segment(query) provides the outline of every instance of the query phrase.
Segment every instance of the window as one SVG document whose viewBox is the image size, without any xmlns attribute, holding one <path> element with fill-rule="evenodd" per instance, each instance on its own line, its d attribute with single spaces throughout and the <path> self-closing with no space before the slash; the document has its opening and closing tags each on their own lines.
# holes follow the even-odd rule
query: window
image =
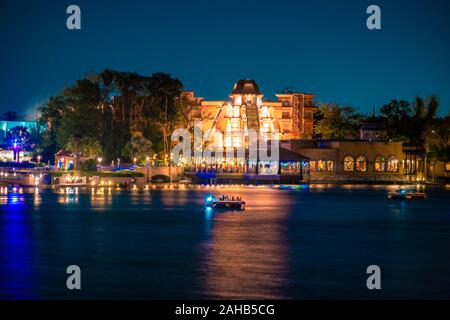
<svg viewBox="0 0 450 320">
<path fill-rule="evenodd" d="M 374 171 L 377 172 L 385 172 L 385 160 L 384 156 L 380 155 L 376 157 L 374 163 Z"/>
<path fill-rule="evenodd" d="M 446 162 L 445 167 L 445 171 L 448 171 L 446 172 L 450 171 L 450 162 Z"/>
<path fill-rule="evenodd" d="M 325 160 L 321 160 L 323 159 L 317 161 L 317 171 L 320 172 L 325 172 Z"/>
<path fill-rule="evenodd" d="M 356 161 L 356 171 L 361 172 L 367 172 L 367 159 L 363 156 L 359 156 Z"/>
<path fill-rule="evenodd" d="M 300 170 L 301 166 L 299 162 L 281 162 L 280 165 L 281 165 L 280 170 L 281 174 L 284 175 L 297 175 L 301 172 Z"/>
<path fill-rule="evenodd" d="M 241 141 L 240 137 L 234 137 L 233 140 L 233 146 L 236 147 L 240 147 L 240 141 Z"/>
<path fill-rule="evenodd" d="M 263 122 L 262 124 L 262 128 L 260 129 L 262 133 L 266 133 L 270 132 L 270 123 L 268 122 Z"/>
<path fill-rule="evenodd" d="M 316 161 L 312 160 L 310 162 L 310 170 L 311 172 L 315 172 L 316 170 Z"/>
<path fill-rule="evenodd" d="M 329 172 L 333 172 L 334 166 L 334 161 L 330 160 L 328 160 L 327 163 L 327 171 Z"/>
<path fill-rule="evenodd" d="M 242 103 L 242 96 L 235 96 L 235 99 L 234 104 L 239 105 L 243 104 Z"/>
<path fill-rule="evenodd" d="M 290 119 L 290 113 L 288 112 L 282 112 L 282 119 Z"/>
<path fill-rule="evenodd" d="M 226 108 L 226 113 L 227 117 L 230 117 L 230 119 L 233 115 L 233 107 L 230 105 L 229 104 Z"/>
<path fill-rule="evenodd" d="M 387 159 L 387 172 L 395 173 L 398 172 L 399 167 L 398 166 L 398 159 L 394 156 L 389 156 Z"/>
<path fill-rule="evenodd" d="M 240 109 L 239 111 L 240 108 L 238 106 L 234 106 L 233 109 L 233 117 L 237 118 L 238 117 L 240 116 L 240 111 L 239 113 Z"/>
<path fill-rule="evenodd" d="M 231 147 L 231 137 L 229 136 L 228 135 L 225 139 L 225 147 Z"/>
<path fill-rule="evenodd" d="M 304 114 L 304 118 L 307 119 L 312 119 L 312 113 L 310 112 L 305 112 Z"/>
<path fill-rule="evenodd" d="M 346 156 L 344 159 L 344 171 L 347 172 L 353 172 L 354 170 L 354 158 L 351 156 Z"/>
<path fill-rule="evenodd" d="M 259 164 L 259 174 L 264 175 L 270 175 L 277 174 L 278 172 L 278 162 L 276 161 L 260 161 Z"/>
<path fill-rule="evenodd" d="M 261 112 L 260 114 L 261 118 L 264 118 L 269 116 L 268 112 L 268 108 L 264 106 L 260 108 Z"/>
<path fill-rule="evenodd" d="M 239 122 L 237 121 L 233 121 L 232 124 L 232 129 L 238 129 L 239 127 Z"/>
</svg>

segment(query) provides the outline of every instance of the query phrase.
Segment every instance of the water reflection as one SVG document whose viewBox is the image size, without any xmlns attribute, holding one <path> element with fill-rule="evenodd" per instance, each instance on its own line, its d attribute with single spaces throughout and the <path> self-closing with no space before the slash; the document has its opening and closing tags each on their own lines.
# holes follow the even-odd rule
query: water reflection
<svg viewBox="0 0 450 320">
<path fill-rule="evenodd" d="M 58 191 L 59 196 L 57 201 L 61 204 L 74 204 L 79 202 L 79 191 L 78 187 L 73 188 L 69 187 L 65 187 L 67 188 L 60 188 Z"/>
<path fill-rule="evenodd" d="M 35 299 L 33 291 L 33 282 L 34 278 L 33 269 L 34 268 L 30 226 L 26 215 L 23 195 L 9 194 L 6 196 L 2 196 L 2 201 L 0 221 L 0 283 L 0 298 L 15 299 Z"/>
<path fill-rule="evenodd" d="M 90 201 L 91 207 L 106 207 L 111 206 L 113 198 L 113 187 L 111 186 L 107 186 L 109 187 L 105 187 L 91 188 Z"/>
<path fill-rule="evenodd" d="M 281 288 L 286 285 L 286 277 L 288 265 L 287 256 L 287 249 L 284 229 L 285 225 L 285 220 L 288 210 L 278 211 L 273 211 L 279 204 L 279 200 L 271 199 L 270 191 L 251 195 L 252 208 L 245 211 L 231 211 L 225 212 L 205 210 L 206 225 L 211 227 L 211 239 L 205 244 L 206 255 L 203 265 L 206 274 L 205 291 L 208 298 L 225 299 L 259 299 L 282 298 L 283 294 Z M 289 201 L 285 201 L 284 205 L 289 207 Z M 270 219 L 276 223 L 268 223 Z"/>
<path fill-rule="evenodd" d="M 291 298 L 371 298 L 356 276 L 369 263 L 379 263 L 391 273 L 387 276 L 395 281 L 381 297 L 412 298 L 428 297 L 449 298 L 445 288 L 450 287 L 450 277 L 435 277 L 445 273 L 450 265 L 448 250 L 450 230 L 448 207 L 448 190 L 428 187 L 429 197 L 426 201 L 392 201 L 386 197 L 391 187 L 318 185 L 306 189 L 289 187 L 189 186 L 183 188 L 167 185 L 167 189 L 162 185 L 150 185 L 149 190 L 116 190 L 116 186 L 98 188 L 49 190 L 30 188 L 23 194 L 0 194 L 0 297 L 15 298 L 65 298 L 64 276 L 55 271 L 75 262 L 89 267 L 89 291 L 83 291 L 83 298 L 175 298 L 187 299 L 210 298 L 246 299 Z M 246 210 L 233 212 L 204 209 L 205 196 L 210 193 L 242 196 L 247 203 Z"/>
</svg>

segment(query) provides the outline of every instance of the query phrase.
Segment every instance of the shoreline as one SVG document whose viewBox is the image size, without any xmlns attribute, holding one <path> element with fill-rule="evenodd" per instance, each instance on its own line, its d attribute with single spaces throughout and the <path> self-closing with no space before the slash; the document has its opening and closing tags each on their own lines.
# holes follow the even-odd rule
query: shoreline
<svg viewBox="0 0 450 320">
<path fill-rule="evenodd" d="M 67 184 L 61 185 L 22 185 L 21 188 L 30 189 L 38 188 L 44 190 L 54 190 L 70 188 L 87 189 L 101 189 L 121 191 L 139 191 L 162 190 L 183 190 L 201 188 L 264 188 L 297 187 L 304 188 L 320 186 L 338 187 L 341 186 L 382 186 L 399 187 L 406 186 L 423 188 L 428 186 L 433 187 L 439 187 L 445 189 L 450 189 L 450 184 L 426 182 L 424 183 L 382 182 L 346 182 L 342 181 L 326 182 L 315 181 L 315 182 L 296 184 L 241 184 L 237 183 L 215 184 L 210 184 L 192 183 L 188 184 L 176 182 L 168 183 L 150 183 L 147 185 L 137 185 L 133 188 L 129 188 L 113 186 L 101 185 L 92 186 L 87 184 L 85 185 L 71 185 Z M 0 184 L 0 188 L 7 188 L 9 184 Z"/>
</svg>

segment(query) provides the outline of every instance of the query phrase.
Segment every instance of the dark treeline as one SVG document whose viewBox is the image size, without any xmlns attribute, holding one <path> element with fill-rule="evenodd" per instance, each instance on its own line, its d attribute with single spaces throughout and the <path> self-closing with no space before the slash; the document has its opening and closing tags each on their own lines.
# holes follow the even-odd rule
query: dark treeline
<svg viewBox="0 0 450 320">
<path fill-rule="evenodd" d="M 191 108 L 188 102 L 180 98 L 183 86 L 181 81 L 165 73 L 155 73 L 150 76 L 142 76 L 135 73 L 106 70 L 100 73 L 90 75 L 84 79 L 78 80 L 71 86 L 66 88 L 58 95 L 52 97 L 38 109 L 39 113 L 38 121 L 47 126 L 41 140 L 41 150 L 43 158 L 52 161 L 55 153 L 59 148 L 72 152 L 75 156 L 84 155 L 91 158 L 101 155 L 106 162 L 120 158 L 128 161 L 136 157 L 140 161 L 151 154 L 160 153 L 169 154 L 169 145 L 170 133 L 179 125 L 185 126 L 187 115 Z"/>
</svg>

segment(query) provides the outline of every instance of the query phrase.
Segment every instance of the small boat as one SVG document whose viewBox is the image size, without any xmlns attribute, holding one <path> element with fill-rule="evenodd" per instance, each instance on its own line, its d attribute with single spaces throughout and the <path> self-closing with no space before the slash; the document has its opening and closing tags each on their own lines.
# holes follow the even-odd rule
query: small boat
<svg viewBox="0 0 450 320">
<path fill-rule="evenodd" d="M 428 195 L 424 192 L 420 192 L 413 189 L 399 189 L 394 192 L 390 192 L 388 195 L 389 198 L 394 199 L 414 200 L 417 199 L 426 199 Z"/>
<path fill-rule="evenodd" d="M 244 202 L 241 198 L 235 197 L 227 197 L 223 196 L 219 198 L 216 198 L 211 195 L 206 198 L 206 207 L 220 209 L 232 209 L 245 210 L 245 200 Z"/>
<path fill-rule="evenodd" d="M 8 193 L 12 194 L 16 194 L 20 193 L 20 185 L 13 184 L 15 185 L 9 185 L 8 188 Z"/>
</svg>

